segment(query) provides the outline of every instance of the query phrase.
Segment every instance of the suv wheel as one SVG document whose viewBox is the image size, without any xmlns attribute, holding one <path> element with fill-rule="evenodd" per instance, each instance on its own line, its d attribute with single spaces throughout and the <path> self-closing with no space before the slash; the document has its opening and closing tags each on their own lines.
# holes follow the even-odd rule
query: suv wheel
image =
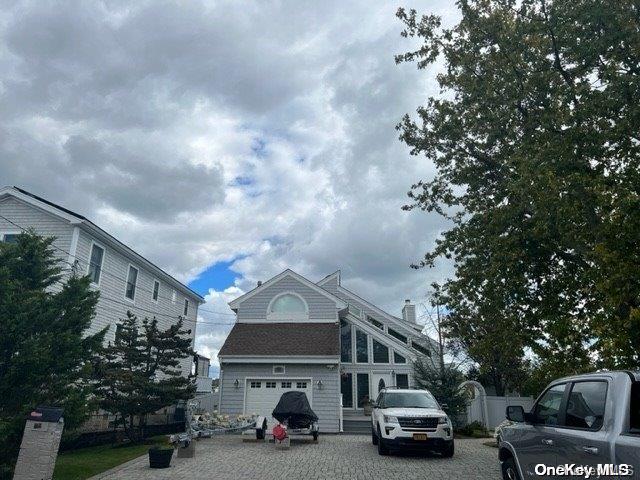
<svg viewBox="0 0 640 480">
<path fill-rule="evenodd" d="M 453 457 L 455 449 L 454 445 L 454 441 L 452 440 L 449 444 L 442 448 L 441 452 L 442 456 L 446 458 L 450 458 Z"/>
<path fill-rule="evenodd" d="M 520 476 L 519 476 L 515 462 L 513 457 L 510 457 L 503 461 L 501 466 L 503 479 L 506 480 L 520 480 Z"/>
<path fill-rule="evenodd" d="M 377 443 L 378 451 L 379 455 L 387 455 L 389 454 L 389 450 L 387 446 L 386 446 L 381 434 L 380 428 L 378 427 Z"/>
<path fill-rule="evenodd" d="M 375 431 L 373 427 L 372 427 L 371 431 L 372 443 L 374 445 L 378 445 L 378 438 Z"/>
</svg>

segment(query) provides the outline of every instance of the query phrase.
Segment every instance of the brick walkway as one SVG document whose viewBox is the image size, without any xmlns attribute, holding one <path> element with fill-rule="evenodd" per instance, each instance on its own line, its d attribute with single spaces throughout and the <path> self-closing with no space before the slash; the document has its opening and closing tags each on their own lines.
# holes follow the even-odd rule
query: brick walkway
<svg viewBox="0 0 640 480">
<path fill-rule="evenodd" d="M 453 480 L 460 479 L 496 480 L 501 479 L 496 449 L 482 444 L 486 440 L 466 439 L 456 441 L 456 453 L 452 459 L 441 458 L 436 455 L 418 456 L 379 456 L 369 437 L 360 435 L 322 435 L 318 444 L 294 443 L 288 451 L 276 450 L 274 444 L 256 443 L 242 443 L 240 436 L 221 436 L 199 441 L 196 446 L 196 457 L 191 459 L 178 458 L 174 455 L 171 468 L 160 470 L 150 470 L 146 456 L 93 478 L 138 480 L 155 479 L 227 479 L 232 480 L 255 479 L 302 479 L 306 480 L 335 479 L 396 479 L 400 480 L 433 479 Z"/>
</svg>

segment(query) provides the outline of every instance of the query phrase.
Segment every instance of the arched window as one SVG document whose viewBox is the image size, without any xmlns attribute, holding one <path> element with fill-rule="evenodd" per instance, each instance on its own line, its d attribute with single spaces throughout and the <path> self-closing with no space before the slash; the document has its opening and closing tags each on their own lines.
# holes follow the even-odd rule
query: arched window
<svg viewBox="0 0 640 480">
<path fill-rule="evenodd" d="M 306 302 L 298 295 L 291 293 L 285 293 L 275 298 L 269 306 L 268 314 L 268 318 L 275 319 L 301 319 L 308 318 L 308 308 Z"/>
<path fill-rule="evenodd" d="M 386 387 L 384 380 L 384 379 L 381 378 L 379 381 L 378 388 L 379 391 Z"/>
</svg>

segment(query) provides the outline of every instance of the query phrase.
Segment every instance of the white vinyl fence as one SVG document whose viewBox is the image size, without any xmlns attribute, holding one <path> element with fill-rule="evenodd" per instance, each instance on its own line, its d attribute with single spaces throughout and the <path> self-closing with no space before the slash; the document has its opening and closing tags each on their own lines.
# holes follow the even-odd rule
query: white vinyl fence
<svg viewBox="0 0 640 480">
<path fill-rule="evenodd" d="M 467 423 L 471 423 L 475 421 L 485 425 L 488 429 L 493 429 L 506 419 L 505 413 L 507 406 L 514 406 L 519 405 L 523 407 L 525 411 L 529 411 L 533 407 L 534 399 L 531 397 L 521 397 L 509 396 L 505 397 L 499 396 L 477 395 L 470 402 L 467 407 Z"/>
<path fill-rule="evenodd" d="M 195 401 L 199 402 L 197 407 L 195 409 L 197 413 L 203 413 L 207 412 L 212 413 L 218 410 L 219 392 L 210 393 L 196 396 Z"/>
</svg>

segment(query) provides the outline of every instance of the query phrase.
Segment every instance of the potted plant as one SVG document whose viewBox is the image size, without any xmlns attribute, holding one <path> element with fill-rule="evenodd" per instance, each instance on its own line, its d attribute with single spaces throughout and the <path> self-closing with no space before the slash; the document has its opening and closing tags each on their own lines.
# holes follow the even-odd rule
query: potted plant
<svg viewBox="0 0 640 480">
<path fill-rule="evenodd" d="M 150 468 L 169 468 L 173 454 L 174 448 L 170 446 L 162 445 L 153 445 L 148 451 L 149 460 L 149 464 Z"/>
</svg>

